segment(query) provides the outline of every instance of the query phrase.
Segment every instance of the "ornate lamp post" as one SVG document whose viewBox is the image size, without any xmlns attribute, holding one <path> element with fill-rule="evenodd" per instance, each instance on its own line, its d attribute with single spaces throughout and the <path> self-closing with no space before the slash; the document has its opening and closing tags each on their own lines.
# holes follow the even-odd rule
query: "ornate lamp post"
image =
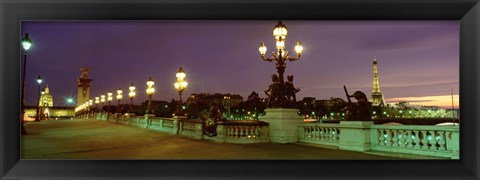
<svg viewBox="0 0 480 180">
<path fill-rule="evenodd" d="M 289 51 L 285 51 L 285 40 L 287 36 L 287 28 L 280 20 L 273 30 L 273 35 L 276 41 L 276 46 L 277 52 L 272 52 L 271 57 L 264 57 L 267 49 L 263 41 L 259 49 L 260 53 L 263 60 L 269 62 L 276 61 L 276 67 L 278 74 L 279 82 L 283 91 L 279 92 L 285 92 L 284 79 L 283 75 L 285 71 L 286 65 L 285 61 L 295 61 L 300 59 L 302 51 L 303 51 L 303 47 L 299 40 L 295 47 L 296 57 L 290 57 Z M 285 99 L 286 94 L 279 94 L 280 98 Z"/>
<path fill-rule="evenodd" d="M 179 116 L 183 116 L 184 114 L 184 112 L 182 106 L 183 104 L 182 99 L 182 95 L 183 91 L 187 88 L 188 84 L 185 80 L 186 75 L 182 68 L 180 67 L 179 71 L 176 74 L 176 82 L 174 83 L 174 87 L 179 94 L 179 102 L 178 102 L 176 115 Z"/>
<path fill-rule="evenodd" d="M 133 113 L 133 100 L 136 94 L 135 89 L 136 89 L 133 83 L 129 86 L 129 94 L 128 94 L 131 101 L 130 103 L 129 112 Z"/>
<path fill-rule="evenodd" d="M 39 121 L 39 116 L 40 100 L 40 92 L 41 84 L 43 80 L 41 76 L 39 74 L 37 78 L 38 88 L 38 92 L 37 103 L 36 114 L 35 121 Z"/>
<path fill-rule="evenodd" d="M 88 114 L 90 117 L 92 110 L 91 108 L 93 104 L 93 100 L 89 100 L 88 102 L 88 106 L 89 108 L 88 110 Z"/>
<path fill-rule="evenodd" d="M 99 97 L 101 97 L 100 101 L 102 105 L 101 110 L 103 113 L 103 108 L 105 101 L 105 95 L 104 94 L 100 94 L 102 95 Z"/>
<path fill-rule="evenodd" d="M 150 77 L 146 84 L 147 84 L 146 94 L 148 95 L 149 99 L 148 105 L 147 106 L 146 113 L 147 115 L 152 113 L 151 110 L 151 98 L 155 91 L 154 86 L 153 88 L 154 82 L 151 77 Z"/>
<path fill-rule="evenodd" d="M 84 104 L 85 108 L 85 116 L 84 116 L 86 120 L 88 118 L 89 108 L 89 103 L 87 100 Z"/>
<path fill-rule="evenodd" d="M 97 97 L 95 97 L 95 106 L 96 106 L 95 110 L 95 114 L 97 114 L 97 109 L 99 105 L 100 101 L 100 99 L 97 95 Z"/>
<path fill-rule="evenodd" d="M 117 94 L 116 98 L 118 102 L 117 107 L 117 113 L 118 113 L 122 112 L 120 110 L 120 104 L 122 97 L 123 99 L 122 90 L 120 88 L 117 90 Z"/>
<path fill-rule="evenodd" d="M 27 133 L 24 127 L 24 123 L 25 107 L 25 85 L 26 71 L 27 57 L 27 53 L 31 46 L 32 46 L 32 42 L 30 38 L 29 37 L 28 33 L 25 33 L 24 37 L 22 39 L 21 43 L 23 47 L 24 51 L 24 55 L 23 72 L 22 85 L 21 104 L 21 133 L 22 135 L 26 135 Z"/>
<path fill-rule="evenodd" d="M 107 113 L 110 113 L 110 109 L 111 103 L 113 99 L 113 94 L 110 90 L 107 94 L 108 97 L 107 98 L 108 104 Z"/>
</svg>

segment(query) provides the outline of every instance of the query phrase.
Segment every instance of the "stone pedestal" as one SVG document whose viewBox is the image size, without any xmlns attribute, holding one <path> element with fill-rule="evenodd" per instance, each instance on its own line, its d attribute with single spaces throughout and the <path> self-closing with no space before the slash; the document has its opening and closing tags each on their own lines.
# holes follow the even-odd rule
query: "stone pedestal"
<svg viewBox="0 0 480 180">
<path fill-rule="evenodd" d="M 269 136 L 271 142 L 280 143 L 293 143 L 298 142 L 298 132 L 299 134 L 298 126 L 303 123 L 303 117 L 299 116 L 297 112 L 299 111 L 298 109 L 278 108 L 274 108 L 272 109 L 265 109 L 266 115 L 260 118 L 260 120 L 269 123 Z"/>
<path fill-rule="evenodd" d="M 340 121 L 340 125 L 341 129 L 340 136 L 341 136 L 339 144 L 339 149 L 343 150 L 358 151 L 362 152 L 370 150 L 371 145 L 370 130 L 370 126 L 374 124 L 373 123 L 372 121 Z"/>
</svg>

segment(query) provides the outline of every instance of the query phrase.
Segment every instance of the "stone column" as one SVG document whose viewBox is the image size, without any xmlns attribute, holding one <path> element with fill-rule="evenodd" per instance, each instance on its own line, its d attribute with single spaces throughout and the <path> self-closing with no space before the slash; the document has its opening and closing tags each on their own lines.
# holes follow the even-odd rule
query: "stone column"
<svg viewBox="0 0 480 180">
<path fill-rule="evenodd" d="M 270 141 L 276 143 L 293 143 L 298 142 L 299 136 L 298 130 L 298 126 L 303 123 L 303 118 L 298 113 L 299 109 L 277 108 L 271 109 L 265 109 L 266 115 L 259 119 L 268 123 L 269 123 L 268 134 L 269 132 Z"/>
</svg>

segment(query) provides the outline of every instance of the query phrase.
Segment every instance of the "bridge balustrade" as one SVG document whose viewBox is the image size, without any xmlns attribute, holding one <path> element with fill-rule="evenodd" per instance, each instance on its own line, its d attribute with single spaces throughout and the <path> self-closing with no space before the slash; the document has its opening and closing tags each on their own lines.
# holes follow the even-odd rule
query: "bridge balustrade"
<svg viewBox="0 0 480 180">
<path fill-rule="evenodd" d="M 391 126 L 373 125 L 371 131 L 371 138 L 372 150 L 400 153 L 414 154 L 432 156 L 455 158 L 458 158 L 459 154 L 459 130 L 458 126 L 427 126 L 421 125 L 415 126 L 411 125 L 407 126 Z"/>
<path fill-rule="evenodd" d="M 174 134 L 190 137 L 196 139 L 204 139 L 213 140 L 217 142 L 236 143 L 242 144 L 249 143 L 260 143 L 269 142 L 268 131 L 268 123 L 260 121 L 235 121 L 219 122 L 216 130 L 217 136 L 211 137 L 204 135 L 204 122 L 201 120 L 196 120 L 184 118 L 173 118 L 157 117 L 126 115 L 119 115 L 104 113 L 100 113 L 91 117 L 93 117 L 99 120 L 103 120 L 114 123 L 126 125 L 130 125 Z"/>
<path fill-rule="evenodd" d="M 210 138 L 218 142 L 235 143 L 239 144 L 256 143 L 265 143 L 270 142 L 268 128 L 268 123 L 261 121 L 252 120 L 248 121 L 227 121 L 219 122 L 217 126 L 217 137 Z"/>
<path fill-rule="evenodd" d="M 416 125 L 402 125 L 396 126 L 386 125 L 360 124 L 356 126 L 354 125 L 305 123 L 299 126 L 299 141 L 303 143 L 309 143 L 329 146 L 333 148 L 340 149 L 367 152 L 367 151 L 408 154 L 439 157 L 455 159 L 459 159 L 459 126 L 438 126 Z"/>
</svg>

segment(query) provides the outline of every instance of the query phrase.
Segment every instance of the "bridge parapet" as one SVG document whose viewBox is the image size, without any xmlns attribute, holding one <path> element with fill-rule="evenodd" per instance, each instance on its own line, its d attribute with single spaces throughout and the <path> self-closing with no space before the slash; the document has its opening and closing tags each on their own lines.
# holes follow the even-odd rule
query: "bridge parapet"
<svg viewBox="0 0 480 180">
<path fill-rule="evenodd" d="M 379 125 L 373 125 L 373 123 L 362 123 L 328 124 L 320 124 L 306 123 L 299 126 L 299 141 L 305 143 L 310 143 L 314 144 L 327 145 L 335 148 L 358 151 L 374 151 L 394 153 L 399 153 L 439 157 L 455 159 L 459 159 L 459 126 L 438 126 L 416 125 L 403 125 L 399 126 Z"/>
<path fill-rule="evenodd" d="M 216 136 L 208 136 L 204 134 L 205 121 L 185 118 L 171 118 L 147 116 L 137 116 L 128 114 L 122 115 L 115 115 L 102 113 L 91 117 L 100 120 L 104 120 L 117 124 L 130 125 L 155 130 L 165 132 L 172 134 L 185 136 L 196 139 L 205 139 L 212 140 L 216 142 L 234 143 L 241 144 L 270 142 L 268 134 L 268 123 L 261 121 L 233 121 L 219 122 L 216 131 Z M 88 118 L 86 115 L 81 118 Z"/>
</svg>

